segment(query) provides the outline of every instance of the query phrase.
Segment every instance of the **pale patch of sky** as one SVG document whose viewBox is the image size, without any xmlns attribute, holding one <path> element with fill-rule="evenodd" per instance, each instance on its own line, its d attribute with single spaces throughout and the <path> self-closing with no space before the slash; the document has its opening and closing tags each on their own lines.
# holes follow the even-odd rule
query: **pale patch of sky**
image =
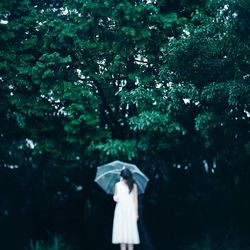
<svg viewBox="0 0 250 250">
<path fill-rule="evenodd" d="M 118 91 L 114 94 L 117 95 L 122 91 L 123 87 L 125 87 L 127 83 L 127 81 L 125 80 L 121 80 L 120 83 Z"/>
<path fill-rule="evenodd" d="M 63 15 L 67 15 L 69 12 L 67 8 L 67 7 L 63 8 L 60 8 L 62 16 Z"/>
<path fill-rule="evenodd" d="M 173 86 L 173 82 L 169 82 L 165 85 L 167 85 L 167 87 L 172 87 Z"/>
<path fill-rule="evenodd" d="M 142 56 L 143 55 L 137 54 L 135 57 L 135 61 L 136 59 L 135 63 L 138 64 L 147 64 L 148 63 L 148 59 L 147 58 Z"/>
<path fill-rule="evenodd" d="M 183 100 L 185 104 L 189 104 L 191 100 L 188 98 L 184 98 Z"/>
<path fill-rule="evenodd" d="M 52 97 L 53 91 L 50 91 L 47 96 L 43 94 L 41 94 L 41 97 L 48 100 L 48 102 L 50 102 L 54 108 L 55 108 L 56 112 L 57 115 L 61 115 L 68 116 L 69 114 L 69 113 L 65 111 L 65 107 L 60 107 L 59 103 L 61 103 L 61 100 L 59 99 L 54 99 L 53 95 Z"/>
<path fill-rule="evenodd" d="M 107 68 L 105 67 L 106 59 L 102 59 L 104 60 L 99 60 L 98 63 L 98 65 L 100 73 L 103 73 L 107 71 Z"/>
<path fill-rule="evenodd" d="M 138 86 L 139 85 L 139 81 L 138 77 L 134 77 L 136 78 L 135 85 Z"/>
<path fill-rule="evenodd" d="M 225 12 L 229 10 L 229 4 L 227 4 L 222 7 L 224 8 L 221 8 L 219 12 L 221 16 L 224 12 Z M 235 12 L 230 15 L 234 18 L 236 18 L 238 15 L 238 13 Z M 230 16 L 228 16 L 224 19 L 229 20 L 230 18 Z M 223 22 L 223 20 L 220 21 Z"/>
<path fill-rule="evenodd" d="M 89 76 L 85 76 L 82 74 L 82 70 L 78 69 L 76 70 L 77 72 L 78 77 L 82 80 L 89 79 L 91 78 Z"/>
<path fill-rule="evenodd" d="M 173 41 L 174 39 L 175 41 L 175 37 L 173 36 L 168 38 L 169 42 Z"/>
<path fill-rule="evenodd" d="M 36 145 L 31 139 L 26 138 L 25 140 L 26 144 L 27 147 L 31 149 L 34 149 Z"/>
<path fill-rule="evenodd" d="M 223 12 L 227 11 L 229 9 L 229 5 L 227 4 L 222 7 L 224 8 L 221 8 L 219 12 L 221 13 L 219 14 L 223 14 Z"/>
<path fill-rule="evenodd" d="M 157 26 L 153 25 L 151 26 L 149 26 L 149 28 L 150 30 L 157 29 Z"/>
<path fill-rule="evenodd" d="M 250 111 L 249 113 L 247 110 L 244 110 L 244 112 L 247 116 L 249 119 L 250 115 Z"/>
<path fill-rule="evenodd" d="M 156 4 L 157 2 L 157 0 L 146 0 L 146 4 Z"/>
<path fill-rule="evenodd" d="M 8 20 L 0 20 L 0 24 L 8 24 Z"/>
<path fill-rule="evenodd" d="M 190 35 L 190 33 L 187 29 L 183 29 L 183 33 L 188 36 Z"/>
<path fill-rule="evenodd" d="M 65 107 L 61 107 L 58 111 L 57 113 L 60 115 L 62 115 L 66 116 L 69 114 L 65 111 Z"/>
<path fill-rule="evenodd" d="M 249 77 L 250 77 L 250 74 L 247 74 L 243 76 L 243 79 L 245 79 Z"/>
</svg>

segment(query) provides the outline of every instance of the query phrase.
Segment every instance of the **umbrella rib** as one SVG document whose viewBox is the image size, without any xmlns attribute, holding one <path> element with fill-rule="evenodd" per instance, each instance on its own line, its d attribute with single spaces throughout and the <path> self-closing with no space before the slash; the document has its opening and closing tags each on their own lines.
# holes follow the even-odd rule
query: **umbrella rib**
<svg viewBox="0 0 250 250">
<path fill-rule="evenodd" d="M 119 170 L 111 170 L 109 171 L 108 171 L 102 174 L 95 179 L 95 183 L 97 181 L 102 177 L 108 174 L 109 173 L 115 172 L 119 173 L 121 171 Z"/>
</svg>

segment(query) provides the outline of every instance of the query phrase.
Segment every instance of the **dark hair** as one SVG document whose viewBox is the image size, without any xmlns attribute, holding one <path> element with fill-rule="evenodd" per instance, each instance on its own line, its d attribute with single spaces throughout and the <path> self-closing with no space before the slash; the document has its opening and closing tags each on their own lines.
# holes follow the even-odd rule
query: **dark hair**
<svg viewBox="0 0 250 250">
<path fill-rule="evenodd" d="M 131 172 L 128 168 L 124 168 L 121 172 L 121 174 L 120 174 L 123 179 L 126 180 L 127 184 L 129 188 L 129 192 L 131 192 L 133 189 L 135 181 L 134 182 L 133 176 Z"/>
</svg>

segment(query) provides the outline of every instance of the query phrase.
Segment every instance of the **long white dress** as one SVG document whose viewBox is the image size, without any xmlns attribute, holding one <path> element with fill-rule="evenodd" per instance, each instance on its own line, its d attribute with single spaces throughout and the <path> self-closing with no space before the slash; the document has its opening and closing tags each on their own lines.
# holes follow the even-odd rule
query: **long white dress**
<svg viewBox="0 0 250 250">
<path fill-rule="evenodd" d="M 114 213 L 113 225 L 112 238 L 112 243 L 115 244 L 123 243 L 130 244 L 139 244 L 140 242 L 137 224 L 137 218 L 135 206 L 134 201 L 134 189 L 129 194 L 129 187 L 123 182 L 121 181 L 116 184 L 116 195 L 114 195 L 114 200 L 117 201 Z"/>
</svg>

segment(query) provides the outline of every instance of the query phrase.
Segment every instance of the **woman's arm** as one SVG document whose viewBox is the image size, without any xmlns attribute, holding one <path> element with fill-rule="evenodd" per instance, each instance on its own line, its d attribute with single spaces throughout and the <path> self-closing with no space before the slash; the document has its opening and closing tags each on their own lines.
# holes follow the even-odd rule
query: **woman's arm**
<svg viewBox="0 0 250 250">
<path fill-rule="evenodd" d="M 115 185 L 115 191 L 113 196 L 113 200 L 116 202 L 118 202 L 118 193 L 117 182 Z"/>
<path fill-rule="evenodd" d="M 138 185 L 134 184 L 134 190 L 133 188 L 134 196 L 134 202 L 136 214 L 137 220 L 139 219 L 138 204 L 138 191 L 137 186 Z"/>
</svg>

